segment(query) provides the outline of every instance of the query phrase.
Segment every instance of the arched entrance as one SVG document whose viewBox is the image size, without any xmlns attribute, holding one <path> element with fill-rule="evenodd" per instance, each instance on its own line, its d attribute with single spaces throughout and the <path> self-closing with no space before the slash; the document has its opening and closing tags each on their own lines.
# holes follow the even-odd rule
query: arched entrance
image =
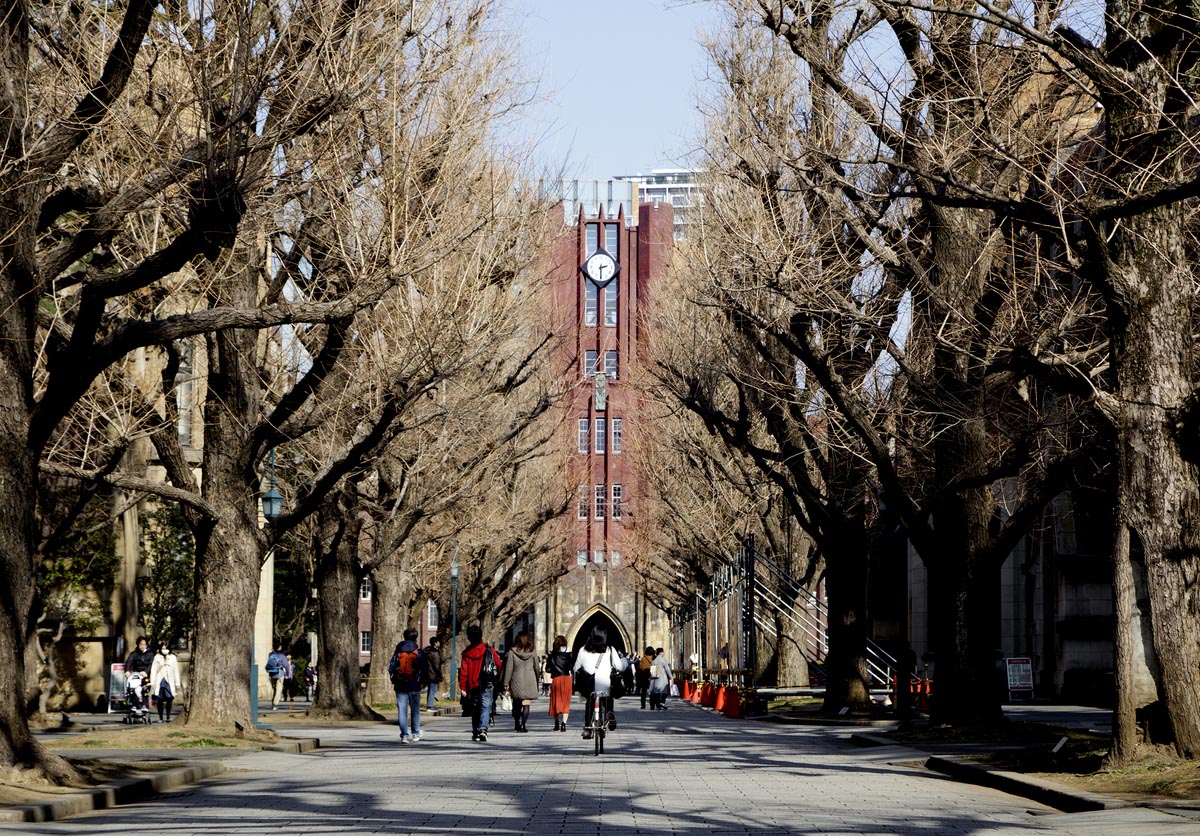
<svg viewBox="0 0 1200 836">
<path fill-rule="evenodd" d="M 619 618 L 608 608 L 602 605 L 595 605 L 577 621 L 569 637 L 572 645 L 572 651 L 577 652 L 587 641 L 594 626 L 603 626 L 607 632 L 610 646 L 622 652 L 628 652 L 629 642 L 628 636 Z"/>
</svg>

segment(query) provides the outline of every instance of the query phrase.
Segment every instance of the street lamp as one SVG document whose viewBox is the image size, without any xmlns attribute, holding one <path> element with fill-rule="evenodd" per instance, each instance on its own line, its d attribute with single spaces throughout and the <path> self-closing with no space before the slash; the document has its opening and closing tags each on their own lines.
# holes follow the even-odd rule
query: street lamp
<svg viewBox="0 0 1200 836">
<path fill-rule="evenodd" d="M 282 510 L 283 498 L 277 489 L 274 467 L 274 460 L 275 450 L 273 446 L 269 452 L 267 471 L 269 479 L 269 489 L 261 498 L 264 517 L 269 521 L 278 517 Z"/>
<path fill-rule="evenodd" d="M 457 624 L 457 590 L 459 574 L 459 565 L 457 559 L 457 542 L 455 540 L 453 550 L 450 570 L 451 582 L 452 612 L 451 658 L 451 691 L 450 695 L 452 699 L 457 699 L 458 693 L 457 679 L 458 667 L 458 658 L 456 650 Z"/>
</svg>

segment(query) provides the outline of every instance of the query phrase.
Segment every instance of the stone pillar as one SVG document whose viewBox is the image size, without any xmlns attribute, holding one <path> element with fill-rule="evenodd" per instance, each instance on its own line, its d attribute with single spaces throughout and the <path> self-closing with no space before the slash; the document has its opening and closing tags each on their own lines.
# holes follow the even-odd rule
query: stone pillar
<svg viewBox="0 0 1200 836">
<path fill-rule="evenodd" d="M 253 658 L 258 674 L 258 693 L 260 700 L 265 699 L 269 701 L 271 696 L 271 683 L 265 672 L 266 659 L 273 648 L 273 610 L 274 552 L 272 549 L 268 554 L 261 571 L 260 586 L 255 615 L 253 645 Z"/>
</svg>

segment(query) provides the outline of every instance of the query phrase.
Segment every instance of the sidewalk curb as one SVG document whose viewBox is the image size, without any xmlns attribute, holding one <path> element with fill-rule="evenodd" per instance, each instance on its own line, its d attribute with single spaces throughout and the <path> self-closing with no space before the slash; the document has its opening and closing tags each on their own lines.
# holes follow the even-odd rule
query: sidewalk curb
<svg viewBox="0 0 1200 836">
<path fill-rule="evenodd" d="M 300 754 L 315 750 L 321 746 L 318 738 L 297 738 L 278 743 L 267 745 L 262 747 L 262 751 L 281 752 L 287 753 Z"/>
<path fill-rule="evenodd" d="M 1134 802 L 1074 789 L 1048 780 L 1032 778 L 1026 775 L 997 769 L 956 756 L 931 756 L 926 763 L 926 767 L 957 779 L 998 789 L 1007 793 L 1035 800 L 1066 812 L 1081 812 L 1127 808 L 1136 806 Z"/>
<path fill-rule="evenodd" d="M 1083 791 L 1047 780 L 994 768 L 961 756 L 947 755 L 933 755 L 923 752 L 926 757 L 925 767 L 961 781 L 989 787 L 1017 796 L 1040 802 L 1065 812 L 1082 812 L 1128 808 L 1138 806 L 1135 802 Z M 897 742 L 869 734 L 852 734 L 849 739 L 858 746 L 897 746 Z"/>
<path fill-rule="evenodd" d="M 0 822 L 45 822 L 56 821 L 88 812 L 136 803 L 173 789 L 226 772 L 226 766 L 219 761 L 168 770 L 154 775 L 124 779 L 86 791 L 68 794 L 51 801 L 17 805 L 0 810 Z"/>
<path fill-rule="evenodd" d="M 52 800 L 0 808 L 0 823 L 46 822 L 57 821 L 85 813 L 142 802 L 162 793 L 224 773 L 228 768 L 223 761 L 213 761 L 167 770 L 151 775 L 127 778 L 87 790 L 66 794 Z M 320 748 L 319 738 L 298 738 L 264 746 L 259 751 L 301 754 Z M 250 754 L 257 750 L 250 749 L 237 754 Z"/>
</svg>

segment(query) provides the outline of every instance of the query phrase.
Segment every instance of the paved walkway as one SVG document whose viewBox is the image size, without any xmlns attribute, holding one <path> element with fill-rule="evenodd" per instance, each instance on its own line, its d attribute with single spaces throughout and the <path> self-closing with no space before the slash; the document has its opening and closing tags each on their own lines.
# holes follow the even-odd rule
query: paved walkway
<svg viewBox="0 0 1200 836">
<path fill-rule="evenodd" d="M 1024 799 L 944 778 L 917 765 L 922 756 L 902 748 L 860 749 L 846 743 L 846 728 L 789 727 L 730 720 L 676 702 L 669 712 L 642 712 L 626 700 L 606 755 L 598 758 L 579 736 L 580 713 L 573 715 L 574 731 L 551 733 L 549 718 L 535 712 L 529 734 L 515 734 L 501 717 L 488 744 L 471 742 L 468 721 L 455 717 L 423 719 L 423 742 L 401 747 L 395 726 L 282 727 L 284 733 L 319 736 L 330 747 L 308 754 L 255 753 L 232 758 L 229 773 L 137 806 L 96 813 L 53 824 L 0 825 L 2 833 L 93 834 L 335 834 L 622 834 L 872 834 L 1006 836 L 1047 833 L 1068 836 L 1200 836 L 1200 811 L 1132 809 L 1066 815 Z"/>
</svg>

